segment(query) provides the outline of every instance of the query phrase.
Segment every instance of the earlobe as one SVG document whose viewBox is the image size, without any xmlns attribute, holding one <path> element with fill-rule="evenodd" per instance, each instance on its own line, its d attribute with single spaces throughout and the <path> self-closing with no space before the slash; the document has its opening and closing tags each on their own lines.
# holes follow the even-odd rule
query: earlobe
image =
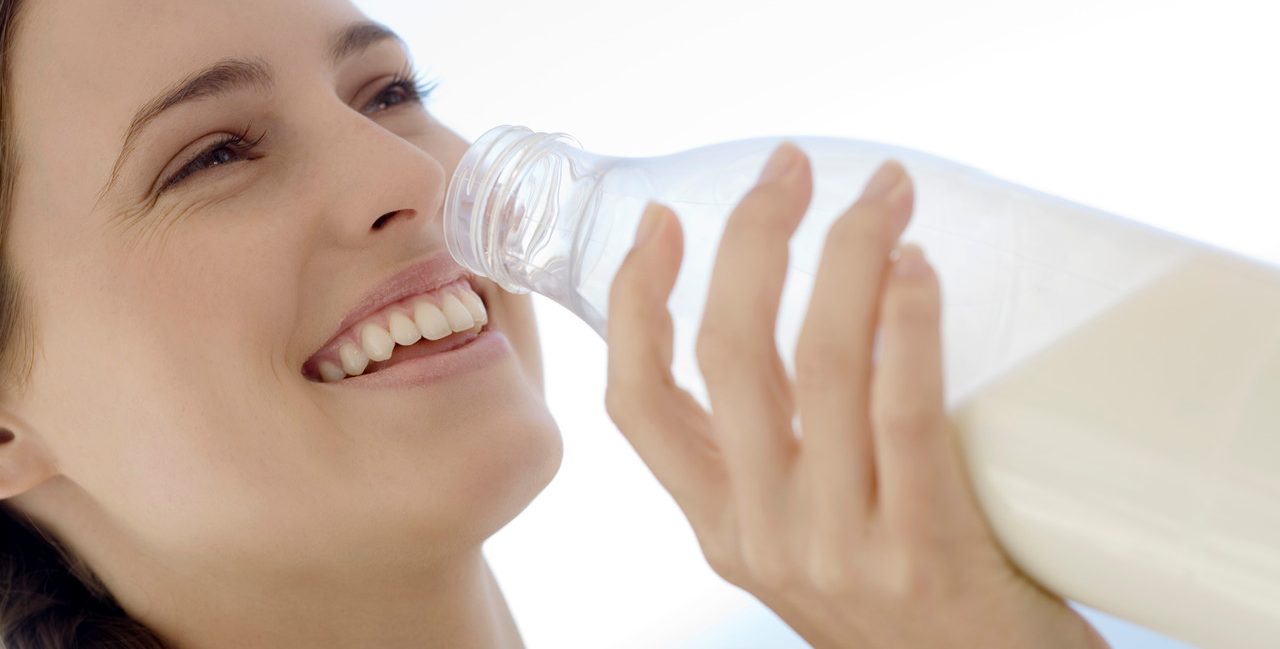
<svg viewBox="0 0 1280 649">
<path fill-rule="evenodd" d="M 0 426 L 0 500 L 6 499 L 25 493 L 57 474 L 52 456 L 39 436 L 6 423 Z"/>
</svg>

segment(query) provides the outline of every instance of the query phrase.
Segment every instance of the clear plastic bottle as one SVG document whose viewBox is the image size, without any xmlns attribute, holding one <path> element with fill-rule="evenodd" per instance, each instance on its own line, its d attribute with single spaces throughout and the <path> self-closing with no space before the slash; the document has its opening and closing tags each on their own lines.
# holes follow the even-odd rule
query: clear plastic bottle
<svg viewBox="0 0 1280 649">
<path fill-rule="evenodd" d="M 1204 647 L 1273 647 L 1280 634 L 1280 270 L 1152 227 L 1007 183 L 971 168 L 906 149 L 837 137 L 785 137 L 805 151 L 813 168 L 814 198 L 793 239 L 777 329 L 777 347 L 789 371 L 828 227 L 852 203 L 875 168 L 889 157 L 903 163 L 916 185 L 915 215 L 903 238 L 921 244 L 942 280 L 947 402 L 979 500 L 1003 547 L 1026 573 L 1060 595 Z M 669 304 L 675 323 L 674 374 L 706 406 L 706 391 L 692 351 L 716 253 L 728 214 L 750 188 L 781 137 L 739 140 L 652 158 L 611 157 L 585 151 L 569 136 L 502 125 L 481 135 L 458 164 L 446 198 L 445 232 L 449 250 L 462 265 L 514 292 L 536 291 L 573 311 L 604 338 L 610 282 L 631 246 L 645 202 L 653 198 L 673 208 L 686 238 L 683 263 Z"/>
</svg>

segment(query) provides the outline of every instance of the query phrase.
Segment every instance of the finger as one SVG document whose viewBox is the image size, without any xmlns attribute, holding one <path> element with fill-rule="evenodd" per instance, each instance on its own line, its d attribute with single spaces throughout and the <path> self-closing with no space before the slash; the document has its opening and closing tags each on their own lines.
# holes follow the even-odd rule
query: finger
<svg viewBox="0 0 1280 649">
<path fill-rule="evenodd" d="M 655 476 L 681 506 L 696 507 L 695 498 L 710 491 L 706 482 L 718 473 L 708 415 L 690 394 L 677 386 L 671 374 L 673 323 L 666 305 L 682 261 L 682 232 L 673 212 L 653 202 L 646 207 L 638 240 L 621 265 L 611 285 L 607 320 L 608 360 L 606 403 L 608 413 Z M 655 227 L 642 242 L 646 224 Z"/>
<path fill-rule="evenodd" d="M 959 493 L 964 486 L 959 480 L 959 459 L 946 425 L 941 332 L 941 302 L 939 281 L 917 245 L 903 245 L 885 288 L 881 309 L 880 354 L 873 378 L 872 411 L 881 505 L 887 518 L 908 526 L 927 525 L 932 518 L 931 512 L 944 511 L 949 505 L 949 494 Z"/>
<path fill-rule="evenodd" d="M 707 302 L 697 341 L 697 359 L 706 381 L 716 439 L 723 453 L 744 528 L 760 533 L 774 521 L 785 492 L 781 487 L 791 464 L 796 444 L 792 431 L 791 385 L 774 343 L 777 312 L 787 268 L 789 240 L 808 207 L 812 191 L 811 171 L 806 157 L 797 146 L 786 141 L 776 149 L 766 165 L 759 183 L 747 193 L 728 218 L 714 265 Z"/>
<path fill-rule="evenodd" d="M 888 258 L 910 217 L 913 201 L 912 183 L 901 165 L 892 161 L 883 164 L 869 181 L 860 199 L 832 225 L 828 232 L 805 323 L 797 342 L 797 395 L 802 431 L 801 467 L 809 486 L 814 524 L 830 526 L 824 531 L 836 532 L 836 536 L 816 534 L 822 538 L 846 537 L 847 527 L 864 520 L 873 499 L 876 480 L 869 409 L 872 345 Z"/>
</svg>

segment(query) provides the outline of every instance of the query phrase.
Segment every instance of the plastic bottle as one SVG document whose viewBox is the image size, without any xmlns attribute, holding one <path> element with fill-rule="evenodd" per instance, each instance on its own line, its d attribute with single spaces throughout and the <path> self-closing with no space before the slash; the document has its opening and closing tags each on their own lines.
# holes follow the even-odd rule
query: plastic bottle
<svg viewBox="0 0 1280 649">
<path fill-rule="evenodd" d="M 921 244 L 941 278 L 947 403 L 979 501 L 1001 544 L 1022 570 L 1052 592 L 1203 647 L 1275 647 L 1280 637 L 1280 269 L 1131 221 L 1001 181 L 974 169 L 907 149 L 834 137 L 788 137 L 809 155 L 815 185 L 810 207 L 790 244 L 790 265 L 780 308 L 776 343 L 789 372 L 828 226 L 852 203 L 875 168 L 889 157 L 902 162 L 916 185 L 915 215 L 903 238 Z M 728 214 L 753 184 L 781 136 L 735 141 L 652 158 L 611 157 L 584 151 L 570 136 L 502 125 L 483 134 L 463 156 L 448 190 L 444 222 L 448 248 L 460 264 L 516 293 L 535 291 L 570 309 L 604 337 L 609 284 L 633 241 L 643 207 L 650 198 L 670 206 L 680 219 L 686 242 L 683 263 L 669 304 L 675 323 L 674 374 L 706 406 L 706 392 L 692 351 L 717 249 Z"/>
</svg>

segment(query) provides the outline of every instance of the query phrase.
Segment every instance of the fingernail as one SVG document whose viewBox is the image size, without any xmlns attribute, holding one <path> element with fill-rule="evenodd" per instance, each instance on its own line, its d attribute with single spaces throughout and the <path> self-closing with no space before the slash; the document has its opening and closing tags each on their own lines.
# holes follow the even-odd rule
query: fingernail
<svg viewBox="0 0 1280 649">
<path fill-rule="evenodd" d="M 905 180 L 905 176 L 900 165 L 892 162 L 886 162 L 880 166 L 867 183 L 863 193 L 863 198 L 876 200 L 885 199 Z"/>
<path fill-rule="evenodd" d="M 657 231 L 657 227 L 659 223 L 658 213 L 659 207 L 657 203 L 653 201 L 649 201 L 646 205 L 642 216 L 641 223 L 638 229 L 634 246 L 638 247 L 646 243 L 653 235 Z"/>
<path fill-rule="evenodd" d="M 905 244 L 898 249 L 898 257 L 894 265 L 893 273 L 897 276 L 909 278 L 925 276 L 929 269 L 923 250 L 915 244 Z"/>
<path fill-rule="evenodd" d="M 760 175 L 757 184 L 764 184 L 780 179 L 793 167 L 797 156 L 793 146 L 787 143 L 783 143 L 778 146 L 768 160 Z"/>
</svg>

